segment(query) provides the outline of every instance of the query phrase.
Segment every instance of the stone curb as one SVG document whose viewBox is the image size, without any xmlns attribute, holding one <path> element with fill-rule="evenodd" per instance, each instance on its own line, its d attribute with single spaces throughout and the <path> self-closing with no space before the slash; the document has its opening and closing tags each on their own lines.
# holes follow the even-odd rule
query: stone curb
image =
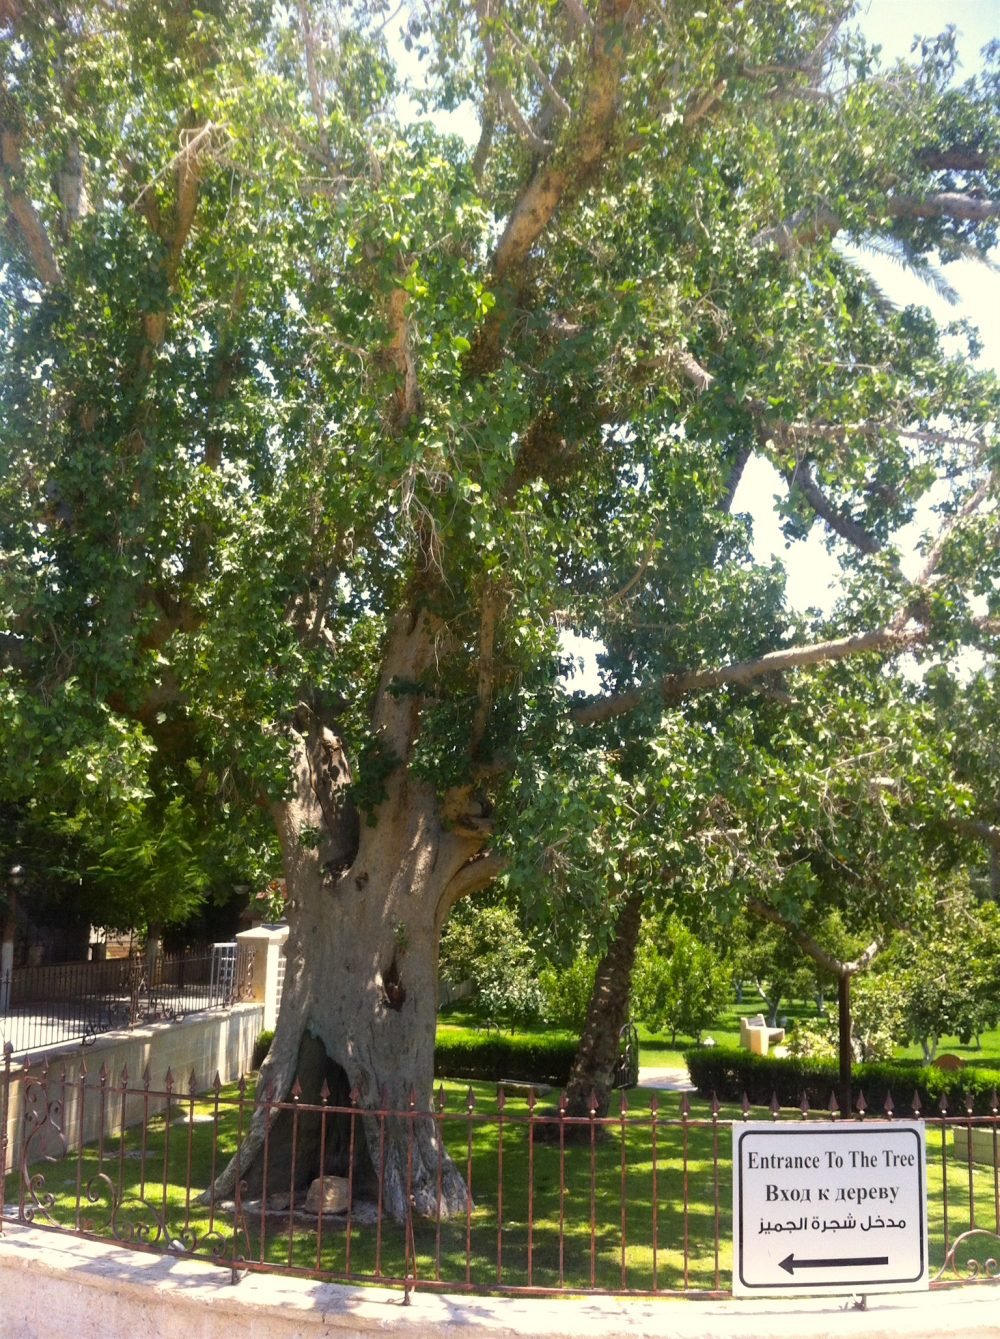
<svg viewBox="0 0 1000 1339">
<path fill-rule="evenodd" d="M 271 1274 L 250 1274 L 233 1287 L 229 1271 L 190 1259 L 147 1254 L 24 1225 L 6 1224 L 0 1242 L 0 1287 L 3 1339 L 50 1339 L 53 1334 L 68 1333 L 75 1339 L 100 1339 L 129 1334 L 155 1334 L 160 1339 L 226 1339 L 234 1330 L 275 1339 L 347 1339 L 388 1333 L 411 1339 L 487 1339 L 542 1336 L 546 1339 L 737 1339 L 861 1339 L 954 1339 L 955 1334 L 1000 1339 L 1000 1284 L 984 1283 L 936 1292 L 870 1296 L 867 1310 L 846 1309 L 842 1298 L 736 1301 L 586 1297 L 572 1299 L 476 1298 L 419 1293 L 404 1307 L 401 1293 L 378 1289 L 358 1289 Z"/>
</svg>

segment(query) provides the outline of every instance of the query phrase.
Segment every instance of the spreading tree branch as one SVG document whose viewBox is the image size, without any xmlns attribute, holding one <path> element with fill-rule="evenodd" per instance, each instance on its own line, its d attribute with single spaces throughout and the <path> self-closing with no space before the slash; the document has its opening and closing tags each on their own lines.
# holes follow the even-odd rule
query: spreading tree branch
<svg viewBox="0 0 1000 1339">
<path fill-rule="evenodd" d="M 883 941 L 875 940 L 855 959 L 847 961 L 836 958 L 799 926 L 782 915 L 775 907 L 759 898 L 750 897 L 747 905 L 752 914 L 783 929 L 802 951 L 822 968 L 838 979 L 853 976 L 865 970 L 881 950 Z"/>
<path fill-rule="evenodd" d="M 927 554 L 922 569 L 910 586 L 912 593 L 917 594 L 926 589 L 935 574 L 945 552 L 947 544 L 961 524 L 975 514 L 990 495 L 996 479 L 996 473 L 992 471 L 961 507 L 948 519 Z M 912 600 L 897 615 L 894 626 L 901 627 L 910 615 Z"/>
<path fill-rule="evenodd" d="M 493 852 L 483 851 L 475 855 L 459 869 L 446 886 L 437 914 L 438 925 L 442 925 L 448 913 L 457 902 L 474 893 L 480 891 L 505 871 L 508 862 L 503 857 Z"/>
<path fill-rule="evenodd" d="M 801 461 L 785 476 L 790 488 L 797 489 L 820 518 L 837 534 L 861 552 L 869 556 L 879 553 L 883 547 L 880 541 L 847 513 L 833 503 L 820 488 L 813 475 L 808 461 Z"/>
<path fill-rule="evenodd" d="M 986 844 L 995 852 L 1000 852 L 1000 826 L 981 820 L 965 818 L 948 819 L 948 826 L 961 835 Z"/>
<path fill-rule="evenodd" d="M 536 170 L 513 206 L 493 257 L 492 268 L 496 280 L 502 282 L 521 264 L 547 228 L 557 208 L 571 193 L 575 194 L 587 184 L 602 160 L 607 149 L 615 119 L 618 91 L 626 52 L 617 30 L 629 15 L 632 0 L 601 0 L 601 21 L 592 34 L 588 71 L 578 123 L 566 149 L 557 162 L 543 164 Z"/>
<path fill-rule="evenodd" d="M 902 218 L 949 218 L 958 220 L 980 222 L 1000 217 L 1000 201 L 985 198 L 967 193 L 945 192 L 925 197 L 909 196 L 892 196 L 887 202 L 887 212 L 892 216 Z"/>
<path fill-rule="evenodd" d="M 398 375 L 398 380 L 394 395 L 393 423 L 396 430 L 402 430 L 420 410 L 421 400 L 418 378 L 416 357 L 413 345 L 411 326 L 407 313 L 409 295 L 402 287 L 393 289 L 388 302 L 388 312 L 390 335 L 388 354 Z"/>
<path fill-rule="evenodd" d="M 996 164 L 997 155 L 986 153 L 976 148 L 967 146 L 958 146 L 948 149 L 926 150 L 919 155 L 920 163 L 933 170 L 967 172 L 975 172 L 988 170 Z"/>
<path fill-rule="evenodd" d="M 479 656 L 477 679 L 477 698 L 470 735 L 469 746 L 470 756 L 475 757 L 486 735 L 493 698 L 494 684 L 494 649 L 499 613 L 499 597 L 491 582 L 483 597 L 480 621 Z"/>
<path fill-rule="evenodd" d="M 31 260 L 40 283 L 50 288 L 59 286 L 62 280 L 61 271 L 48 235 L 37 210 L 25 191 L 25 170 L 21 155 L 21 137 L 10 124 L 0 124 L 0 175 L 4 197 L 25 250 Z M 9 96 L 4 89 L 4 102 Z"/>
<path fill-rule="evenodd" d="M 901 219 L 950 219 L 979 222 L 1000 217 L 1000 202 L 966 193 L 944 192 L 928 196 L 891 196 L 885 201 L 884 214 Z M 799 210 L 786 220 L 762 230 L 752 239 L 752 246 L 758 250 L 773 247 L 786 259 L 801 248 L 836 235 L 844 226 L 841 217 L 824 201 Z"/>
<path fill-rule="evenodd" d="M 543 156 L 551 151 L 553 145 L 533 128 L 519 106 L 506 81 L 496 73 L 497 55 L 491 32 L 491 24 L 495 22 L 491 0 L 478 0 L 477 9 L 480 26 L 480 39 L 486 56 L 489 92 L 499 104 L 519 137 L 533 153 Z M 513 36 L 509 26 L 504 23 L 505 30 Z"/>
<path fill-rule="evenodd" d="M 298 13 L 312 107 L 324 156 L 327 161 L 331 160 L 329 138 L 327 133 L 323 91 L 320 84 L 315 57 L 315 40 L 308 0 L 298 0 Z"/>
<path fill-rule="evenodd" d="M 578 724 L 602 723 L 635 711 L 658 695 L 665 705 L 672 705 L 692 695 L 728 685 L 747 686 L 770 674 L 834 662 L 869 653 L 894 654 L 926 644 L 929 635 L 925 627 L 900 629 L 890 626 L 831 640 L 776 650 L 751 660 L 663 676 L 656 684 L 598 699 L 574 709 L 573 718 Z"/>
</svg>

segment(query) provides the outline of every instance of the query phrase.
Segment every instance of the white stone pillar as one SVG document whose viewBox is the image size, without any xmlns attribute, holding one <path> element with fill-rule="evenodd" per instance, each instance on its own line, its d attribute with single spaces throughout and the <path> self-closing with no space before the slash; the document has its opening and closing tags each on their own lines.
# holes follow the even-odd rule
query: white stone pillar
<svg viewBox="0 0 1000 1339">
<path fill-rule="evenodd" d="M 273 1030 L 276 1024 L 283 971 L 284 948 L 289 932 L 288 925 L 262 926 L 237 933 L 236 940 L 254 953 L 253 976 L 253 1000 L 264 1004 L 263 1026 L 265 1030 Z"/>
</svg>

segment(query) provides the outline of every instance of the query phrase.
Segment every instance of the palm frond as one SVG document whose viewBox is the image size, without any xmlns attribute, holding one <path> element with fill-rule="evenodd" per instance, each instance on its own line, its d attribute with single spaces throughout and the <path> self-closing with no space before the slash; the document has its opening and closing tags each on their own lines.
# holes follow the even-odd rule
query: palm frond
<svg viewBox="0 0 1000 1339">
<path fill-rule="evenodd" d="M 904 240 L 887 234 L 874 234 L 853 240 L 857 249 L 890 261 L 917 277 L 949 305 L 954 306 L 960 302 L 960 295 L 945 277 L 940 268 L 932 263 Z M 859 257 L 856 262 L 858 268 L 867 269 Z"/>
</svg>

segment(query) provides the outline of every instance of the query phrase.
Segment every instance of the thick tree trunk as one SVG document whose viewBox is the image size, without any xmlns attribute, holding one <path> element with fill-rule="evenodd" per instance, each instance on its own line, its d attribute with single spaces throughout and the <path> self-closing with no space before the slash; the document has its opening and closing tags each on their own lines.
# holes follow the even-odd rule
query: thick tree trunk
<svg viewBox="0 0 1000 1339">
<path fill-rule="evenodd" d="M 598 967 L 585 1023 L 566 1089 L 567 1113 L 572 1116 L 589 1116 L 593 1103 L 598 1115 L 604 1116 L 609 1108 L 613 1074 L 618 1054 L 620 1032 L 628 1019 L 631 980 L 641 924 L 641 916 L 644 894 L 642 888 L 634 887 L 623 901 L 610 944 Z"/>
<path fill-rule="evenodd" d="M 454 900 L 487 882 L 490 862 L 479 854 L 485 838 L 458 803 L 445 823 L 433 788 L 409 775 L 405 766 L 420 714 L 417 695 L 391 691 L 400 682 L 414 683 L 435 642 L 420 619 L 398 619 L 391 635 L 374 722 L 388 754 L 397 762 L 372 821 L 361 825 L 348 800 L 350 775 L 340 738 L 305 708 L 293 731 L 293 796 L 272 807 L 284 857 L 290 927 L 282 1002 L 274 1039 L 258 1083 L 273 1103 L 285 1100 L 299 1078 L 303 1102 L 318 1101 L 325 1080 L 334 1104 L 357 1103 L 356 1130 L 368 1153 L 355 1166 L 361 1190 L 371 1169 L 381 1176 L 384 1211 L 402 1219 L 409 1205 L 421 1214 L 464 1212 L 468 1198 L 465 1183 L 441 1145 L 431 1112 L 437 1003 L 437 959 L 440 930 Z M 263 1183 L 261 1164 L 266 1141 L 268 1167 L 280 1158 L 286 1188 L 292 1172 L 287 1160 L 292 1121 L 259 1104 L 241 1149 L 208 1194 L 230 1196 L 238 1178 L 253 1189 Z M 347 1171 L 345 1144 L 340 1137 L 302 1138 L 297 1117 L 295 1183 L 301 1189 L 322 1172 Z M 317 1163 L 321 1141 L 328 1153 L 324 1168 Z"/>
<path fill-rule="evenodd" d="M 427 821 L 420 804 L 370 829 L 349 869 L 334 881 L 320 878 L 286 848 L 290 910 L 284 992 L 274 1039 L 258 1085 L 274 1102 L 286 1099 L 298 1078 L 302 1103 L 317 1102 L 325 1080 L 333 1106 L 355 1102 L 360 1112 L 426 1113 L 431 1109 L 437 1002 L 437 943 L 447 885 L 454 868 L 445 848 L 453 843 L 449 834 Z M 402 1217 L 408 1199 L 420 1213 L 436 1213 L 440 1163 L 443 1214 L 465 1209 L 466 1187 L 439 1143 L 433 1118 L 397 1114 L 386 1119 L 362 1114 L 357 1125 L 373 1169 L 381 1170 L 385 1211 Z M 289 1124 L 259 1106 L 243 1149 L 216 1186 L 216 1194 L 229 1192 L 238 1172 L 251 1194 L 259 1185 L 265 1126 L 273 1124 L 268 1141 L 269 1185 L 289 1185 L 290 1168 L 281 1162 Z M 318 1166 L 318 1138 L 311 1146 L 298 1118 L 295 1182 L 301 1189 L 322 1172 L 347 1173 L 343 1143 L 328 1124 L 326 1166 Z M 355 1166 L 360 1190 L 367 1182 L 368 1166 Z"/>
</svg>

